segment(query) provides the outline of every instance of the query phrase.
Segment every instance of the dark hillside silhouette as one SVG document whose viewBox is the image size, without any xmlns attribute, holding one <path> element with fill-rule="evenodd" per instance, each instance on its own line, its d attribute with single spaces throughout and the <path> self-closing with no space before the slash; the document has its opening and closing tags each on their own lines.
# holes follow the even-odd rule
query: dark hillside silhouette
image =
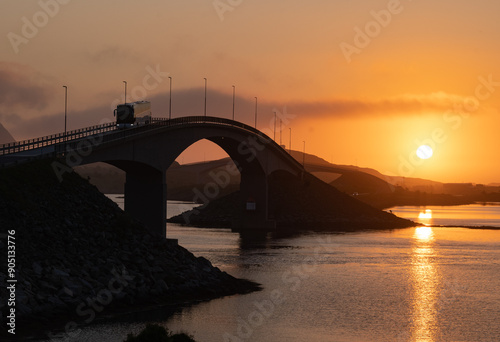
<svg viewBox="0 0 500 342">
<path fill-rule="evenodd" d="M 0 144 L 4 144 L 12 142 L 15 142 L 15 140 L 13 137 L 4 126 L 0 123 Z"/>
</svg>

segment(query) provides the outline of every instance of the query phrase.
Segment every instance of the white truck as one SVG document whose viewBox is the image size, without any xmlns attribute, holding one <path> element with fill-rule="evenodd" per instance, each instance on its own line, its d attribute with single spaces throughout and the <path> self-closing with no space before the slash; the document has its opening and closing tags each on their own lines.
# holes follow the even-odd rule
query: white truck
<svg viewBox="0 0 500 342">
<path fill-rule="evenodd" d="M 118 105 L 114 112 L 114 116 L 116 116 L 116 123 L 118 128 L 121 129 L 128 128 L 151 123 L 151 105 L 149 101 L 137 101 L 135 102 L 122 104 Z"/>
</svg>

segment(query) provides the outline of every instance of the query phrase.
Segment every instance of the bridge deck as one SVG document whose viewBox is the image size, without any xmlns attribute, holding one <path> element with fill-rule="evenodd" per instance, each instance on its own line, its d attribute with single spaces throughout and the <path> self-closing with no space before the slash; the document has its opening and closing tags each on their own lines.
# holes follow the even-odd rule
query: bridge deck
<svg viewBox="0 0 500 342">
<path fill-rule="evenodd" d="M 213 124 L 232 127 L 236 127 L 258 136 L 265 141 L 274 145 L 280 150 L 283 150 L 280 146 L 264 133 L 255 128 L 240 122 L 224 118 L 205 116 L 190 116 L 171 119 L 163 118 L 153 118 L 151 124 L 125 129 L 117 129 L 115 121 L 70 131 L 22 141 L 0 145 L 0 166 L 5 166 L 30 160 L 34 158 L 49 158 L 59 156 L 66 152 L 85 148 L 83 141 L 88 140 L 92 143 L 102 144 L 128 138 L 139 135 L 151 130 L 162 129 L 166 127 L 178 127 L 179 125 L 202 124 Z M 283 149 L 285 155 L 294 163 L 297 168 L 302 166 Z"/>
</svg>

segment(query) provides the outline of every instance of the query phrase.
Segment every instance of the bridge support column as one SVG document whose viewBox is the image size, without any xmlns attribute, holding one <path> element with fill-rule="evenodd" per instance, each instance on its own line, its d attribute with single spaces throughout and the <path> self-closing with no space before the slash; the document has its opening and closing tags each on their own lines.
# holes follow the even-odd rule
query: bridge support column
<svg viewBox="0 0 500 342">
<path fill-rule="evenodd" d="M 134 218 L 146 226 L 153 235 L 166 238 L 166 189 L 165 174 L 156 170 L 142 168 L 144 169 L 136 169 L 126 172 L 125 195 L 124 207 L 126 212 Z"/>
<path fill-rule="evenodd" d="M 276 226 L 275 221 L 268 220 L 268 183 L 267 176 L 263 173 L 247 172 L 243 169 L 241 173 L 240 192 L 240 215 L 233 225 L 236 230 L 267 230 L 274 229 Z"/>
</svg>

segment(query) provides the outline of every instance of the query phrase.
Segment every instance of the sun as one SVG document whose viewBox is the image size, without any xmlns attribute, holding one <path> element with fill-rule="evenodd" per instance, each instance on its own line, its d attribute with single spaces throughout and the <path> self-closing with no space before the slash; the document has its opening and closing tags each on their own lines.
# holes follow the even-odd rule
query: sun
<svg viewBox="0 0 500 342">
<path fill-rule="evenodd" d="M 432 157 L 433 153 L 433 151 L 431 147 L 427 145 L 422 145 L 420 146 L 419 146 L 416 152 L 417 156 L 421 159 L 428 159 Z"/>
</svg>

